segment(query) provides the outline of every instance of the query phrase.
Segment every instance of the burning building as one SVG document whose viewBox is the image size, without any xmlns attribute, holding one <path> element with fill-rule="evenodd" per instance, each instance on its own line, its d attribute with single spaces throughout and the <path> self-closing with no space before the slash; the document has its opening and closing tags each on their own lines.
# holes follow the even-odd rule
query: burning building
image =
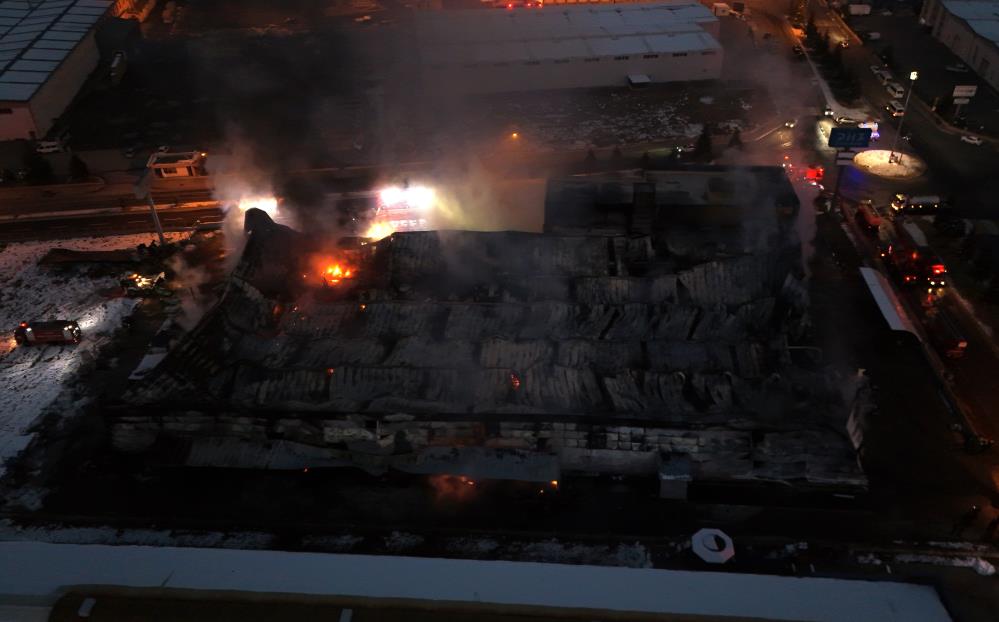
<svg viewBox="0 0 999 622">
<path fill-rule="evenodd" d="M 126 452 L 161 451 L 186 465 L 270 468 L 339 466 L 551 482 L 573 473 L 659 476 L 668 495 L 681 497 L 688 481 L 790 480 L 806 487 L 849 488 L 865 484 L 845 429 L 856 394 L 816 365 L 794 357 L 808 337 L 808 295 L 801 278 L 801 256 L 793 225 L 798 206 L 780 170 L 711 170 L 620 179 L 550 182 L 545 233 L 449 231 L 403 231 L 376 241 L 327 248 L 352 274 L 331 282 L 314 258 L 315 242 L 251 209 L 247 214 L 248 243 L 219 303 L 179 345 L 109 411 L 114 446 Z"/>
</svg>

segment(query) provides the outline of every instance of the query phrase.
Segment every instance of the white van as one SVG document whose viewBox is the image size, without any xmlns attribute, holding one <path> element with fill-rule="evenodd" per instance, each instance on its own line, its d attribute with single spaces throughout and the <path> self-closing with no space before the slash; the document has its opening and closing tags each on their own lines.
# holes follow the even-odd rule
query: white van
<svg viewBox="0 0 999 622">
<path fill-rule="evenodd" d="M 874 72 L 874 74 L 878 79 L 883 86 L 892 81 L 893 76 L 889 71 L 885 69 L 880 69 Z"/>
<path fill-rule="evenodd" d="M 898 99 L 903 97 L 905 92 L 904 88 L 899 84 L 895 82 L 888 82 L 885 86 L 889 94 L 893 98 Z"/>
<path fill-rule="evenodd" d="M 898 101 L 893 99 L 889 101 L 885 108 L 891 115 L 893 117 L 900 117 L 904 115 L 904 108 L 902 104 Z"/>
<path fill-rule="evenodd" d="M 44 141 L 37 141 L 35 148 L 36 153 L 43 154 L 47 154 L 61 152 L 63 149 L 63 144 L 59 141 Z"/>
</svg>

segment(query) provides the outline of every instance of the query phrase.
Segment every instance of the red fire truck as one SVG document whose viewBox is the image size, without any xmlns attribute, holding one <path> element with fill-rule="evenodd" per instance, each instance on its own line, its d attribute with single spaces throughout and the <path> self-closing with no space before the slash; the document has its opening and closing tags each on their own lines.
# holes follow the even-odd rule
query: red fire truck
<svg viewBox="0 0 999 622">
<path fill-rule="evenodd" d="M 20 345 L 51 344 L 76 344 L 80 342 L 82 337 L 81 330 L 77 322 L 73 321 L 56 320 L 54 321 L 32 322 L 21 322 L 14 332 L 15 341 Z"/>
<path fill-rule="evenodd" d="M 936 253 L 926 244 L 924 239 L 916 240 L 916 232 L 922 237 L 917 228 L 914 232 L 912 223 L 896 223 L 894 234 L 890 237 L 885 254 L 885 258 L 903 284 L 939 289 L 947 286 L 947 275 L 946 266 Z"/>
</svg>

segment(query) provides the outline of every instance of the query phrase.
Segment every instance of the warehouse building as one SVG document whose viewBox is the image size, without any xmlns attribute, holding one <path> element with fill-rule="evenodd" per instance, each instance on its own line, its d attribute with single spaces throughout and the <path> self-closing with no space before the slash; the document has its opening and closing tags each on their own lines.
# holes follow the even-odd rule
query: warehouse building
<svg viewBox="0 0 999 622">
<path fill-rule="evenodd" d="M 795 348 L 807 338 L 808 296 L 801 278 L 801 249 L 793 226 L 799 205 L 781 169 L 709 169 L 686 173 L 551 181 L 546 199 L 546 233 L 451 231 L 409 231 L 355 247 L 277 226 L 260 210 L 247 211 L 248 244 L 222 299 L 165 359 L 106 411 L 114 447 L 193 467 L 286 468 L 354 466 L 377 473 L 460 474 L 473 478 L 549 482 L 570 474 L 627 474 L 659 481 L 661 495 L 682 499 L 690 482 L 785 480 L 810 490 L 857 490 L 867 483 L 844 431 L 851 413 L 869 408 L 854 380 L 800 365 Z M 318 277 L 330 260 L 347 265 L 354 276 L 333 282 Z"/>
<path fill-rule="evenodd" d="M 99 61 L 99 53 L 95 38 L 96 26 L 110 10 L 113 3 L 106 0 L 0 0 L 0 140 L 33 139 L 44 137 L 58 118 L 67 108 Z"/>
<path fill-rule="evenodd" d="M 947 46 L 988 84 L 994 88 L 999 89 L 999 0 L 927 0 L 923 6 L 921 18 L 932 30 L 933 35 Z"/>
<path fill-rule="evenodd" d="M 707 8 L 694 1 L 547 7 L 534 9 L 446 11 L 417 14 L 416 31 L 424 87 L 429 93 L 488 93 L 551 89 L 607 87 L 667 82 L 717 79 L 721 73 L 722 49 L 717 39 L 718 21 Z"/>
</svg>

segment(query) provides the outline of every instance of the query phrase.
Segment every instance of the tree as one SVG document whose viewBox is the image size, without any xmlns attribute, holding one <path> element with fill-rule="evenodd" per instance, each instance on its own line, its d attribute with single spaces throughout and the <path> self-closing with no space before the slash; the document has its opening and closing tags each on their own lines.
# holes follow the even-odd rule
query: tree
<svg viewBox="0 0 999 622">
<path fill-rule="evenodd" d="M 735 129 L 729 141 L 728 146 L 732 148 L 736 148 L 742 150 L 744 145 L 741 138 L 741 133 L 739 129 Z"/>
<path fill-rule="evenodd" d="M 69 163 L 69 169 L 71 178 L 75 180 L 82 180 L 87 178 L 90 176 L 89 169 L 85 162 L 74 153 Z"/>
<path fill-rule="evenodd" d="M 953 99 L 951 95 L 945 95 L 940 97 L 939 97 L 935 107 L 937 114 L 941 116 L 946 116 L 953 110 Z"/>
<path fill-rule="evenodd" d="M 886 46 L 879 55 L 884 64 L 893 69 L 895 68 L 895 61 L 892 46 Z"/>
<path fill-rule="evenodd" d="M 713 159 L 713 153 L 711 137 L 711 129 L 709 124 L 705 123 L 701 133 L 696 142 L 694 152 L 694 157 L 703 160 L 709 160 Z"/>
<path fill-rule="evenodd" d="M 817 39 L 819 34 L 816 26 L 814 20 L 813 16 L 809 15 L 805 28 L 805 34 L 806 38 L 811 42 L 815 42 Z"/>
<path fill-rule="evenodd" d="M 831 72 L 835 75 L 840 76 L 844 75 L 846 69 L 843 56 L 843 48 L 837 44 L 833 49 L 829 57 L 829 61 L 828 65 Z"/>
<path fill-rule="evenodd" d="M 824 31 L 820 37 L 817 51 L 821 57 L 825 58 L 829 58 L 831 50 L 830 39 L 828 31 Z"/>
<path fill-rule="evenodd" d="M 23 157 L 23 167 L 27 172 L 27 179 L 33 183 L 47 183 L 52 181 L 53 177 L 53 170 L 51 164 L 42 156 L 32 150 L 27 149 Z"/>
</svg>

